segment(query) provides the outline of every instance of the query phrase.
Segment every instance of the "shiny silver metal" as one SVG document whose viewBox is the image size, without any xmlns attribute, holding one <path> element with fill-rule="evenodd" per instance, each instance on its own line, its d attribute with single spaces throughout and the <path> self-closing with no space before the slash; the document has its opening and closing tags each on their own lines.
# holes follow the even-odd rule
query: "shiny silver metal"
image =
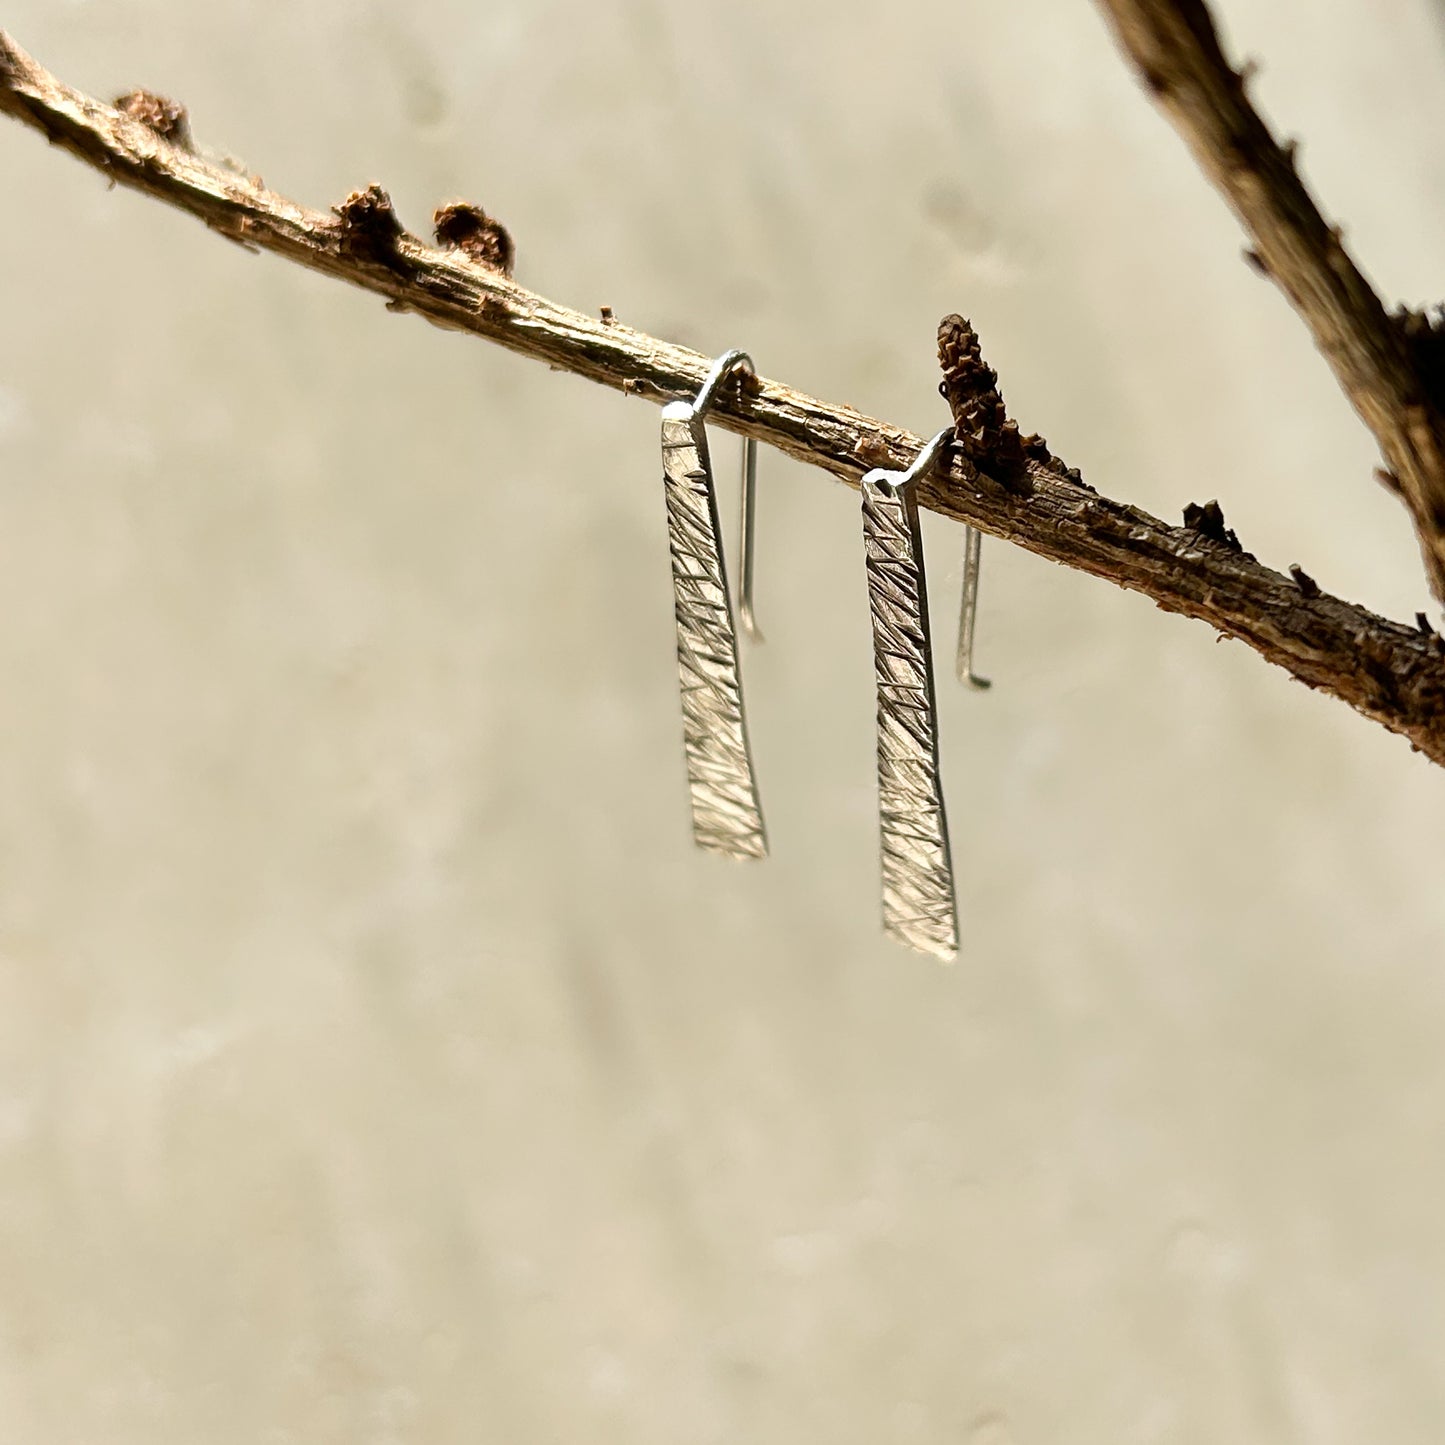
<svg viewBox="0 0 1445 1445">
<path fill-rule="evenodd" d="M 992 681 L 979 675 L 973 669 L 973 655 L 975 639 L 982 534 L 975 528 L 965 525 L 965 548 L 959 633 L 956 658 L 956 673 L 959 680 L 981 691 L 991 687 Z"/>
<path fill-rule="evenodd" d="M 755 620 L 754 586 L 757 444 L 753 438 L 743 438 L 739 535 L 742 552 L 741 579 L 738 612 L 744 631 L 752 642 L 760 643 L 765 640 Z M 732 349 L 718 358 L 692 406 L 700 416 L 706 412 L 724 381 L 740 370 L 756 376 L 753 360 L 744 350 Z"/>
<path fill-rule="evenodd" d="M 694 403 L 670 402 L 662 411 L 662 455 L 675 599 L 678 658 L 694 839 L 699 847 L 735 858 L 765 858 L 767 839 L 760 808 L 746 724 L 737 643 L 704 416 L 719 386 L 738 366 L 753 367 L 745 352 L 729 352 L 718 360 Z"/>
<path fill-rule="evenodd" d="M 743 440 L 743 469 L 740 510 L 740 532 L 742 555 L 739 615 L 745 632 L 752 643 L 763 643 L 765 639 L 756 621 L 754 603 L 755 530 L 756 506 L 757 442 L 750 437 Z"/>
<path fill-rule="evenodd" d="M 877 689 L 877 751 L 880 817 L 883 928 L 909 947 L 946 959 L 957 952 L 958 932 L 952 862 L 939 767 L 938 727 L 923 551 L 913 483 L 931 469 L 953 431 L 948 428 L 932 438 L 906 472 L 872 469 L 862 480 L 862 510 Z"/>
</svg>

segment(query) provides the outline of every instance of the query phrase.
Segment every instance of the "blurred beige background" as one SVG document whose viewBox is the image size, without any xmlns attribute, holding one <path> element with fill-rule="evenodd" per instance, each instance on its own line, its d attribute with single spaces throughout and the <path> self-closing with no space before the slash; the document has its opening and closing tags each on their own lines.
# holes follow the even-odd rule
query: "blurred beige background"
<svg viewBox="0 0 1445 1445">
<path fill-rule="evenodd" d="M 688 842 L 655 409 L 385 310 L 376 299 L 222 243 L 190 220 L 118 190 L 7 120 L 0 133 L 0 1171 L 0 1438 L 21 1445 L 369 1442 L 1087 1445 L 1440 1440 L 1445 1424 L 1445 905 L 1440 866 L 1445 778 L 1396 740 L 1195 624 L 994 542 L 985 547 L 980 657 L 992 694 L 943 689 L 945 760 L 967 942 L 950 971 L 878 936 L 870 665 L 856 495 L 765 452 L 759 605 L 770 642 L 745 662 L 774 859 L 754 869 L 696 855 Z M 1375 452 L 1284 302 L 1241 263 L 1239 232 L 1130 78 L 1087 0 L 821 4 L 400 0 L 11 0 L 2 23 L 65 80 L 107 96 L 141 83 L 186 101 L 198 136 L 314 206 L 377 179 L 417 230 L 443 198 L 476 199 L 514 229 L 523 283 L 710 352 L 745 344 L 765 373 L 925 432 L 946 423 L 931 350 L 942 312 L 972 316 L 1013 411 L 1102 489 L 1167 516 L 1216 495 L 1251 550 L 1396 617 L 1429 605 L 1404 512 L 1369 479 Z M 1445 28 L 1428 0 L 1230 0 L 1231 42 L 1265 61 L 1256 89 L 1388 297 L 1423 302 L 1445 292 Z M 962 533 L 942 522 L 927 530 L 939 639 L 952 644 Z"/>
</svg>

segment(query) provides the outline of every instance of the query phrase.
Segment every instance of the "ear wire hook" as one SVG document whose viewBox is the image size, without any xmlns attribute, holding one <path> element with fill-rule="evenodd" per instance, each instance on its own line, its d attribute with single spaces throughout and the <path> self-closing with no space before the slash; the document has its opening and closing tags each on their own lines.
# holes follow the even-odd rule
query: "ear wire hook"
<svg viewBox="0 0 1445 1445">
<path fill-rule="evenodd" d="M 742 554 L 738 611 L 743 630 L 752 642 L 760 643 L 765 640 L 756 622 L 754 608 L 754 583 L 757 443 L 752 437 L 744 437 L 743 442 L 740 516 L 740 535 Z M 728 377 L 739 368 L 756 377 L 756 372 L 751 357 L 744 350 L 732 349 L 718 358 L 693 404 L 694 411 L 700 416 L 710 407 L 717 392 Z"/>
<path fill-rule="evenodd" d="M 752 642 L 761 643 L 766 640 L 756 622 L 754 611 L 754 582 L 757 444 L 753 437 L 744 438 L 743 469 L 740 509 L 740 533 L 742 541 L 742 557 L 740 577 L 741 595 L 739 611 L 743 629 Z"/>
<path fill-rule="evenodd" d="M 923 447 L 911 465 L 907 468 L 898 484 L 900 489 L 914 482 L 932 470 L 940 455 L 946 442 L 954 436 L 954 427 L 948 427 L 935 434 Z"/>
<path fill-rule="evenodd" d="M 988 689 L 993 683 L 973 670 L 973 654 L 975 638 L 982 535 L 976 528 L 965 525 L 965 552 L 958 647 L 956 657 L 957 678 L 978 690 Z M 936 463 L 946 440 L 953 436 L 953 428 L 948 428 L 934 436 L 926 445 L 904 475 L 906 484 L 928 473 Z"/>
<path fill-rule="evenodd" d="M 956 673 L 959 680 L 978 690 L 988 689 L 993 683 L 974 672 L 973 657 L 976 627 L 982 534 L 975 528 L 965 525 L 965 549 L 959 634 L 956 658 Z"/>
</svg>

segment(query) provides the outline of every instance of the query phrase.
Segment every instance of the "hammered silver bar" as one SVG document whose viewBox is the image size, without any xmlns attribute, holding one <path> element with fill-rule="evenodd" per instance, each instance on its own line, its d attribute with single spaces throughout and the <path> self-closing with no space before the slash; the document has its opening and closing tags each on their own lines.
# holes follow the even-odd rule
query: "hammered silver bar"
<svg viewBox="0 0 1445 1445">
<path fill-rule="evenodd" d="M 926 588 L 917 504 L 905 474 L 881 469 L 869 472 L 862 481 L 862 509 L 877 688 L 877 747 L 881 840 L 883 928 L 910 948 L 948 959 L 957 952 L 958 934 L 953 872 L 939 767 L 937 715 Z"/>
<path fill-rule="evenodd" d="M 662 412 L 662 453 L 674 587 L 679 671 L 694 838 L 700 848 L 735 858 L 763 858 L 768 852 L 748 739 L 731 598 L 727 584 L 718 514 L 703 417 L 687 402 L 672 402 Z"/>
</svg>

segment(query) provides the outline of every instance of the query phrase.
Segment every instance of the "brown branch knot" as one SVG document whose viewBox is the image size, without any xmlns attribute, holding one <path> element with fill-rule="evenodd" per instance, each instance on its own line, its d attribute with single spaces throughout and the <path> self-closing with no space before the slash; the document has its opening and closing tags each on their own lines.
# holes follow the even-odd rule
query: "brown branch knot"
<svg viewBox="0 0 1445 1445">
<path fill-rule="evenodd" d="M 979 339 L 970 321 L 956 313 L 944 317 L 938 327 L 938 356 L 944 376 L 939 388 L 953 412 L 957 445 L 971 465 L 1012 492 L 1028 492 L 1027 466 L 1030 461 L 1049 463 L 1054 461 L 1042 436 L 1021 434 L 1018 424 L 1009 418 L 998 385 L 997 373 L 982 358 Z"/>
<path fill-rule="evenodd" d="M 179 148 L 189 151 L 194 149 L 187 110 L 175 101 L 143 89 L 135 89 L 116 98 L 114 104 L 116 109 L 144 125 L 156 135 Z"/>
<path fill-rule="evenodd" d="M 397 244 L 408 234 L 400 222 L 388 193 L 373 182 L 362 190 L 353 192 L 333 210 L 339 220 L 341 251 L 360 260 L 379 263 L 393 270 L 408 272 L 414 269 L 400 254 Z"/>
<path fill-rule="evenodd" d="M 1402 305 L 1391 315 L 1403 339 L 1415 370 L 1427 392 L 1428 398 L 1435 406 L 1445 409 L 1445 305 L 1418 310 Z"/>
<path fill-rule="evenodd" d="M 479 264 L 509 276 L 513 273 L 515 250 L 512 238 L 502 223 L 487 215 L 480 206 L 460 201 L 441 206 L 434 214 L 434 236 L 440 246 L 461 251 Z"/>
<path fill-rule="evenodd" d="M 1216 499 L 1201 505 L 1193 503 L 1186 504 L 1183 513 L 1184 526 L 1230 551 L 1246 557 L 1253 557 L 1243 547 L 1235 531 L 1227 526 L 1221 506 Z"/>
</svg>

